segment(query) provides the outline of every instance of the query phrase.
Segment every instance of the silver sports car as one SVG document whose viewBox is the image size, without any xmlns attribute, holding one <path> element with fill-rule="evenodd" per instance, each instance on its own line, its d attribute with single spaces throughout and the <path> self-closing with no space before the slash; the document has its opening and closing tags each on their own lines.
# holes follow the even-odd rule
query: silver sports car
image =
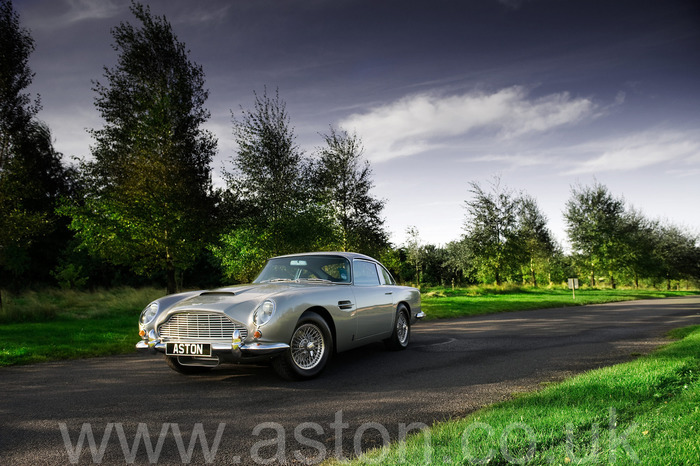
<svg viewBox="0 0 700 466">
<path fill-rule="evenodd" d="M 325 252 L 289 255 L 271 258 L 253 283 L 207 291 L 195 291 L 166 296 L 151 303 L 143 310 L 139 322 L 141 341 L 135 346 L 139 351 L 164 353 L 167 364 L 173 369 L 184 374 L 200 373 L 223 363 L 255 363 L 270 361 L 278 374 L 287 379 L 301 379 L 314 377 L 322 371 L 333 352 L 340 352 L 373 342 L 384 341 L 389 349 L 404 350 L 409 342 L 411 325 L 422 317 L 420 294 L 417 289 L 398 285 L 384 266 L 370 257 L 355 253 Z"/>
</svg>

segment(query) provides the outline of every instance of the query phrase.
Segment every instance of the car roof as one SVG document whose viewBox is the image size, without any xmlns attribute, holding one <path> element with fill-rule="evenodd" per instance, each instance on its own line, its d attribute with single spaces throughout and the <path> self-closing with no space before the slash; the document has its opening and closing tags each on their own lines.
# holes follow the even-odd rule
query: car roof
<svg viewBox="0 0 700 466">
<path fill-rule="evenodd" d="M 378 263 L 379 261 L 369 256 L 363 254 L 351 252 L 329 251 L 323 252 L 317 252 L 301 253 L 291 254 L 273 257 L 272 259 L 279 258 L 293 257 L 306 256 L 339 256 L 344 257 L 350 260 L 355 259 L 360 259 L 372 261 Z"/>
</svg>

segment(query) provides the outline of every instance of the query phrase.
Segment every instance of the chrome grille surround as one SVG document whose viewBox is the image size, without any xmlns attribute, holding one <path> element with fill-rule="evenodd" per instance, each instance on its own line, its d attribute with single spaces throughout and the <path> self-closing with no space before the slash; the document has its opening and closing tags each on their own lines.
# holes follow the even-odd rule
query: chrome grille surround
<svg viewBox="0 0 700 466">
<path fill-rule="evenodd" d="M 162 324 L 158 328 L 158 333 L 163 342 L 169 341 L 225 343 L 230 344 L 232 340 L 233 332 L 239 329 L 243 341 L 247 335 L 247 328 L 242 324 L 232 320 L 225 315 L 216 313 L 196 312 L 179 312 L 172 315 Z"/>
</svg>

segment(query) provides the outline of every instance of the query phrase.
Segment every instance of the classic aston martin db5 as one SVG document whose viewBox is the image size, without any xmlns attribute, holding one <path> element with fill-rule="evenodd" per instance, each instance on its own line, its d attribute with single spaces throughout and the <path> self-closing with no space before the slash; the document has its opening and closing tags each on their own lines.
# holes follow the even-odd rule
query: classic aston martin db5
<svg viewBox="0 0 700 466">
<path fill-rule="evenodd" d="M 142 311 L 139 323 L 141 340 L 135 347 L 140 351 L 165 354 L 166 363 L 174 370 L 184 374 L 200 373 L 223 363 L 258 363 L 269 361 L 280 376 L 289 379 L 313 378 L 323 370 L 333 352 L 341 352 L 373 342 L 384 341 L 387 347 L 394 350 L 404 350 L 409 342 L 411 325 L 425 315 L 421 310 L 420 292 L 415 288 L 398 286 L 386 268 L 376 260 L 362 254 L 339 252 L 325 252 L 281 256 L 270 259 L 252 284 L 169 295 L 152 302 Z"/>
</svg>

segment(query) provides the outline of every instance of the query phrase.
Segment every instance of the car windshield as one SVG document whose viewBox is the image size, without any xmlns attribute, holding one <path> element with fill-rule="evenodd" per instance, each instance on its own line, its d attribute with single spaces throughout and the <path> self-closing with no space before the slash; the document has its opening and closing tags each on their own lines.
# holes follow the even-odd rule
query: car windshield
<svg viewBox="0 0 700 466">
<path fill-rule="evenodd" d="M 270 259 L 253 283 L 266 283 L 276 281 L 298 281 L 302 280 L 313 281 L 324 281 L 336 283 L 351 283 L 349 260 L 343 257 L 327 255 L 303 255 L 299 256 L 282 257 Z"/>
</svg>

